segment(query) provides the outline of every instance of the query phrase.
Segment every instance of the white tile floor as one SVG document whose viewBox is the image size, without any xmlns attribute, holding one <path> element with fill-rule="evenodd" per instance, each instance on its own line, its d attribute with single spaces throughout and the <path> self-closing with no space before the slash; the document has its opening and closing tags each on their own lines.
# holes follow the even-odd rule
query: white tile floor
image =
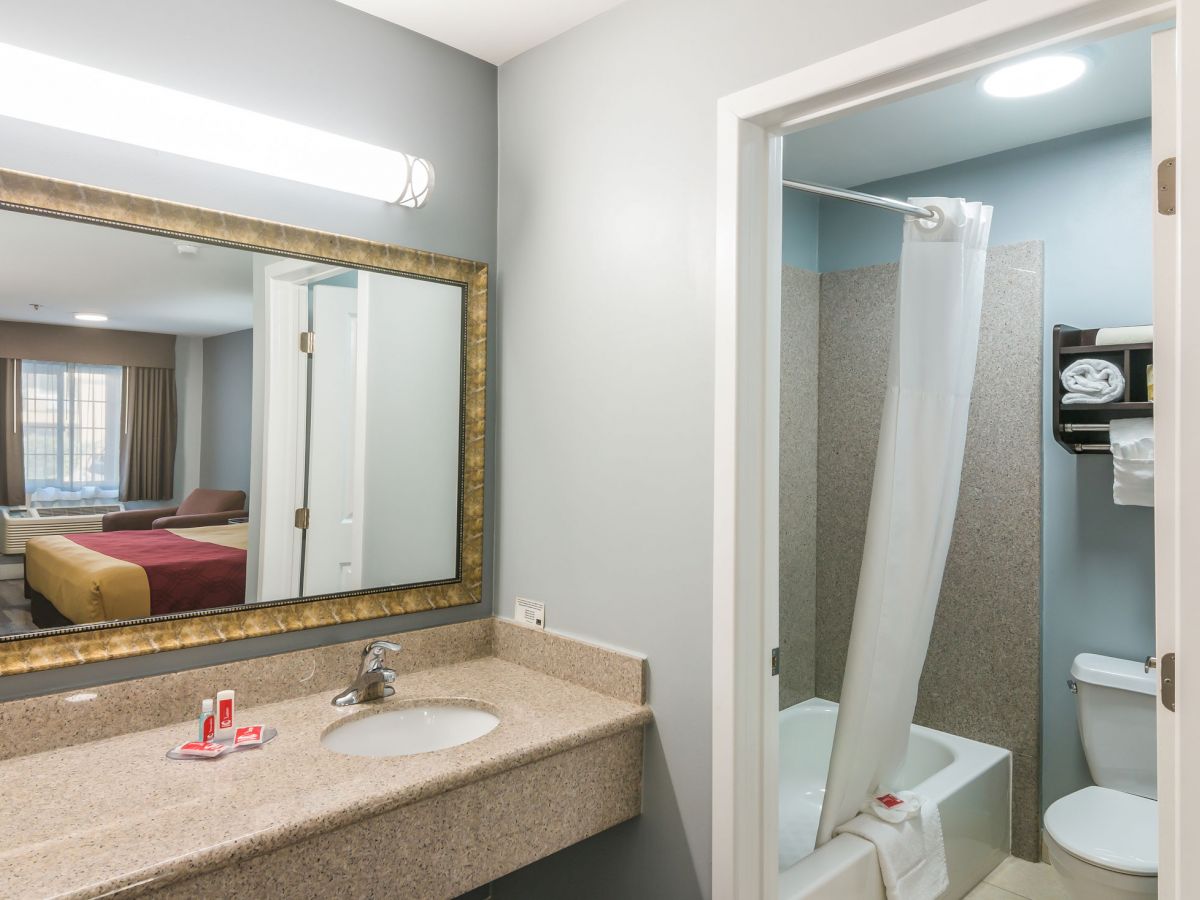
<svg viewBox="0 0 1200 900">
<path fill-rule="evenodd" d="M 984 882 L 969 893 L 964 900 L 1053 900 L 1067 900 L 1067 895 L 1056 874 L 1049 864 L 1029 862 L 1010 856 L 985 878 Z"/>
</svg>

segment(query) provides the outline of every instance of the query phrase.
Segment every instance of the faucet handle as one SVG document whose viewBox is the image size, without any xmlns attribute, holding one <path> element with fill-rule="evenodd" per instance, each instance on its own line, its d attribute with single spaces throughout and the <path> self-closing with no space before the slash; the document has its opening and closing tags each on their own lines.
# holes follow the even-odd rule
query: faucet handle
<svg viewBox="0 0 1200 900">
<path fill-rule="evenodd" d="M 376 640 L 369 643 L 364 649 L 364 655 L 371 654 L 382 655 L 383 651 L 398 651 L 402 650 L 401 644 L 385 640 Z"/>
<path fill-rule="evenodd" d="M 385 651 L 401 651 L 401 645 L 390 641 L 382 640 L 375 640 L 365 646 L 362 652 L 362 661 L 359 673 L 364 673 L 382 668 L 383 655 Z"/>
</svg>

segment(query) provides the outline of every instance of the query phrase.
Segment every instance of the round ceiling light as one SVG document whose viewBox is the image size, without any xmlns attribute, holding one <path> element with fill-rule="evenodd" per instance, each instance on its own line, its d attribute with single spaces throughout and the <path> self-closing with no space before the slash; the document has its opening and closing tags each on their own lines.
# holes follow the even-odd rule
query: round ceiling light
<svg viewBox="0 0 1200 900">
<path fill-rule="evenodd" d="M 87 322 L 103 322 L 108 321 L 108 316 L 103 314 L 93 313 L 76 313 L 73 317 L 77 320 Z"/>
<path fill-rule="evenodd" d="M 1064 88 L 1082 77 L 1089 65 L 1083 56 L 1060 54 L 1033 58 L 997 69 L 983 78 L 981 85 L 985 93 L 999 98 L 1022 98 L 1040 95 Z"/>
</svg>

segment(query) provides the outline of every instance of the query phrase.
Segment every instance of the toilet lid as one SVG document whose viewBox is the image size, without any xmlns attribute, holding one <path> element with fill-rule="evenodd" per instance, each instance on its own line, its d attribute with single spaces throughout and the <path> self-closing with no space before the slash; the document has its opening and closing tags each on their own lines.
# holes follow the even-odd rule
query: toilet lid
<svg viewBox="0 0 1200 900">
<path fill-rule="evenodd" d="M 1082 860 L 1113 871 L 1136 875 L 1158 875 L 1157 804 L 1153 800 L 1106 788 L 1091 786 L 1062 798 L 1051 805 L 1045 814 L 1045 826 L 1050 837 L 1065 850 Z"/>
</svg>

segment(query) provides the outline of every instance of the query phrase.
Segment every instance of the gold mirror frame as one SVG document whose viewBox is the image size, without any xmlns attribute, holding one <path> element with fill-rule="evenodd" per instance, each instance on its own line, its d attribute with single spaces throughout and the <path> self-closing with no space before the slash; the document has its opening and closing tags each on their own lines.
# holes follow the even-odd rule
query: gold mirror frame
<svg viewBox="0 0 1200 900">
<path fill-rule="evenodd" d="M 22 635 L 0 640 L 0 676 L 37 671 L 480 602 L 482 590 L 484 459 L 486 388 L 487 267 L 484 263 L 257 219 L 8 170 L 0 168 L 0 209 L 84 222 L 162 236 L 459 285 L 464 289 L 462 474 L 458 580 L 409 588 L 276 601 L 250 606 L 46 630 L 46 634 Z"/>
</svg>

